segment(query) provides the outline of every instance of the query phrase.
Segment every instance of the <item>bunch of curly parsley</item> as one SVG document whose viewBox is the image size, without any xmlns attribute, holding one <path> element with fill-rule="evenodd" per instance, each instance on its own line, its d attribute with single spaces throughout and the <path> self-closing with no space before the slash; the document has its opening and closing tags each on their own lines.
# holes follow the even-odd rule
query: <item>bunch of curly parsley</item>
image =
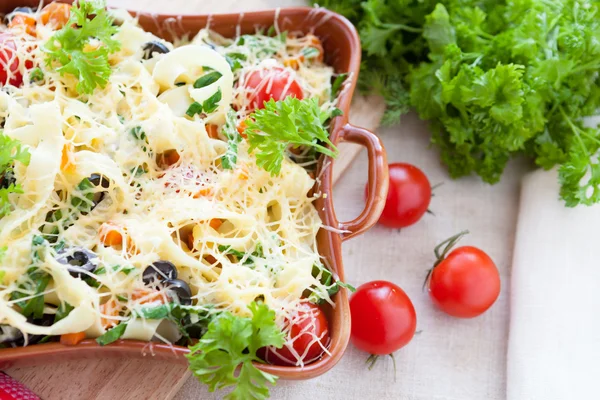
<svg viewBox="0 0 600 400">
<path fill-rule="evenodd" d="M 597 113 L 600 107 L 600 2 L 587 0 L 456 0 L 442 1 L 420 0 L 325 0 L 322 5 L 344 14 L 358 26 L 365 55 L 360 81 L 362 89 L 375 91 L 385 96 L 388 107 L 384 122 L 395 122 L 413 105 L 422 118 L 430 120 L 433 132 L 432 141 L 440 148 L 442 160 L 455 178 L 476 172 L 485 182 L 494 183 L 499 180 L 508 160 L 516 154 L 525 154 L 546 170 L 558 165 L 562 197 L 568 206 L 600 202 L 600 130 L 584 125 L 583 118 Z"/>
</svg>

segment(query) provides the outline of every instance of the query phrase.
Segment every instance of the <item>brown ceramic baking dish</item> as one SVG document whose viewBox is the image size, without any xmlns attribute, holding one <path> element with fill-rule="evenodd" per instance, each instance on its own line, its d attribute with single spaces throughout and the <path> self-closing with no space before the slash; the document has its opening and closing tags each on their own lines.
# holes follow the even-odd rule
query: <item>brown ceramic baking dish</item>
<svg viewBox="0 0 600 400">
<path fill-rule="evenodd" d="M 319 189 L 324 195 L 315 204 L 325 225 L 339 229 L 342 233 L 321 229 L 317 237 L 320 254 L 324 257 L 328 267 L 339 275 L 340 279 L 345 279 L 341 256 L 341 245 L 343 241 L 363 233 L 376 223 L 383 209 L 388 187 L 388 172 L 385 152 L 379 139 L 371 132 L 348 124 L 348 113 L 359 69 L 361 51 L 358 35 L 351 23 L 341 16 L 325 9 L 311 8 L 290 8 L 237 14 L 207 15 L 154 15 L 138 13 L 140 24 L 144 29 L 171 41 L 174 35 L 194 34 L 206 26 L 227 37 L 233 37 L 238 33 L 255 33 L 257 28 L 268 28 L 276 22 L 282 31 L 313 33 L 322 40 L 325 51 L 325 61 L 339 73 L 349 73 L 348 88 L 341 94 L 338 107 L 343 110 L 344 115 L 336 118 L 331 129 L 331 141 L 336 144 L 345 141 L 360 144 L 368 150 L 369 194 L 364 210 L 356 219 L 348 222 L 339 222 L 333 209 L 331 160 L 322 156 L 319 165 L 322 177 Z M 64 346 L 58 343 L 39 344 L 26 347 L 0 350 L 0 368 L 37 364 L 70 359 L 112 357 L 140 357 L 152 354 L 154 359 L 185 363 L 187 348 L 139 341 L 123 340 L 102 348 L 93 340 L 86 340 L 75 346 Z M 324 373 L 334 366 L 341 358 L 349 340 L 350 330 L 350 317 L 347 291 L 343 290 L 334 297 L 335 307 L 325 310 L 329 318 L 331 336 L 330 355 L 325 355 L 319 360 L 302 368 L 276 366 L 260 364 L 261 369 L 285 379 L 308 379 Z M 39 0 L 5 0 L 0 3 L 0 13 L 7 13 L 19 6 L 37 7 Z"/>
</svg>

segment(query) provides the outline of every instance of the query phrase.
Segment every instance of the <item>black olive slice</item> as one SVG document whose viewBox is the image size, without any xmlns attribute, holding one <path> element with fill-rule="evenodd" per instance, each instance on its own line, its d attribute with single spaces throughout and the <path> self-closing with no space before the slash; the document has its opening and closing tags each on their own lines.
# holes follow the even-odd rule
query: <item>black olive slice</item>
<svg viewBox="0 0 600 400">
<path fill-rule="evenodd" d="M 67 269 L 71 276 L 79 278 L 85 277 L 87 273 L 91 273 L 95 271 L 96 265 L 91 261 L 97 257 L 96 254 L 84 248 L 68 248 L 62 250 L 56 260 L 63 265 L 67 265 Z"/>
<path fill-rule="evenodd" d="M 170 50 L 163 44 L 159 42 L 155 41 L 150 41 L 152 42 L 147 42 L 143 47 L 143 59 L 146 60 L 150 59 L 153 57 L 153 53 L 157 53 L 164 54 L 168 53 Z"/>
<path fill-rule="evenodd" d="M 155 262 L 146 268 L 143 272 L 142 279 L 145 285 L 150 285 L 154 283 L 161 282 L 169 280 L 173 280 L 177 278 L 177 270 L 174 264 L 168 261 L 160 260 Z"/>
<path fill-rule="evenodd" d="M 191 297 L 192 297 L 191 289 L 187 283 L 181 280 L 177 279 L 172 279 L 164 282 L 165 286 L 169 292 L 170 295 L 176 298 L 180 304 L 185 305 L 191 305 L 192 301 Z"/>
</svg>

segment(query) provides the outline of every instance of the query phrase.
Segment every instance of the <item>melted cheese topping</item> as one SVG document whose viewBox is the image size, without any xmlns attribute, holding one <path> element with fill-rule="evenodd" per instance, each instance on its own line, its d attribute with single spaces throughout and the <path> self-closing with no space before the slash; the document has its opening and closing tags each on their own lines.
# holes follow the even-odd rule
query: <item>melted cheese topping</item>
<svg viewBox="0 0 600 400">
<path fill-rule="evenodd" d="M 124 20 L 115 38 L 121 43 L 121 50 L 109 57 L 113 71 L 106 88 L 97 88 L 93 95 L 78 96 L 75 90 L 77 80 L 71 75 L 62 76 L 44 64 L 43 45 L 53 33 L 51 27 L 38 24 L 36 38 L 15 27 L 8 30 L 15 36 L 15 56 L 25 83 L 20 87 L 6 86 L 0 94 L 0 118 L 4 120 L 4 133 L 27 146 L 32 156 L 29 166 L 15 165 L 15 174 L 24 194 L 12 194 L 13 211 L 0 220 L 0 245 L 7 249 L 2 261 L 0 289 L 0 323 L 28 334 L 55 335 L 85 331 L 88 337 L 97 337 L 119 322 L 130 319 L 124 338 L 176 340 L 176 334 L 157 333 L 161 320 L 131 320 L 131 312 L 142 305 L 161 301 L 141 280 L 143 270 L 157 260 L 168 260 L 177 266 L 178 278 L 190 284 L 194 307 L 227 310 L 238 315 L 248 315 L 247 304 L 261 298 L 277 315 L 277 321 L 284 330 L 308 290 L 315 291 L 328 300 L 326 288 L 313 273 L 313 266 L 321 264 L 315 237 L 322 225 L 309 193 L 315 182 L 304 168 L 286 158 L 277 177 L 259 168 L 244 139 L 239 143 L 237 166 L 229 171 L 222 167 L 221 158 L 228 148 L 224 135 L 208 135 L 207 126 L 216 125 L 219 133 L 233 104 L 238 124 L 248 115 L 253 94 L 244 88 L 244 83 L 252 72 L 274 67 L 286 69 L 300 85 L 305 98 L 317 97 L 325 110 L 336 105 L 331 98 L 332 69 L 322 63 L 322 49 L 315 37 L 245 35 L 232 41 L 205 29 L 189 42 L 168 43 L 139 28 L 135 19 L 119 14 Z M 28 271 L 32 265 L 51 277 L 44 291 L 45 311 L 51 314 L 67 302 L 73 309 L 67 317 L 47 327 L 29 322 L 20 312 L 19 303 L 35 295 L 35 285 Z M 85 249 L 93 254 L 94 271 L 73 277 L 59 258 L 75 249 Z M 193 101 L 201 104 L 218 90 L 222 95 L 214 112 L 190 116 L 185 113 Z M 157 40 L 172 51 L 143 61 L 143 44 Z M 202 88 L 193 88 L 195 79 L 214 69 L 222 75 L 216 82 Z M 31 62 L 43 71 L 43 81 L 31 83 Z M 96 173 L 108 187 L 81 184 Z M 179 159 L 170 166 L 161 165 L 161 158 L 176 151 Z M 231 249 L 244 254 L 239 258 L 231 255 Z M 30 296 L 14 299 L 15 291 Z M 159 288 L 163 301 L 170 295 Z M 33 244 L 41 237 L 47 239 L 41 244 Z M 231 60 L 238 64 L 232 72 Z"/>
</svg>

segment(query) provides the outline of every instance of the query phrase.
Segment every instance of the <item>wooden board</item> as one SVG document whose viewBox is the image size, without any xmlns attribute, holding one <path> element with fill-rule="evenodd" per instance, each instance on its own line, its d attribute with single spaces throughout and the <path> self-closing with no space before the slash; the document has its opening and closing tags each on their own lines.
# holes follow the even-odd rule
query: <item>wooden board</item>
<svg viewBox="0 0 600 400">
<path fill-rule="evenodd" d="M 82 399 L 130 400 L 151 399 L 171 399 L 191 374 L 186 366 L 155 361 L 148 357 L 147 359 L 125 360 L 119 359 L 85 360 L 30 367 L 7 369 L 6 373 L 23 383 L 45 400 Z M 280 6 L 305 5 L 304 0 L 247 0 L 242 6 L 234 0 L 204 0 L 194 3 L 187 0 L 109 0 L 108 5 L 154 12 L 174 13 L 178 10 L 185 10 L 185 14 L 196 13 L 239 11 Z M 356 96 L 350 111 L 350 123 L 375 131 L 384 112 L 384 104 L 381 98 Z M 338 180 L 361 150 L 360 146 L 347 143 L 339 144 L 340 155 L 334 164 L 334 183 Z"/>
</svg>

